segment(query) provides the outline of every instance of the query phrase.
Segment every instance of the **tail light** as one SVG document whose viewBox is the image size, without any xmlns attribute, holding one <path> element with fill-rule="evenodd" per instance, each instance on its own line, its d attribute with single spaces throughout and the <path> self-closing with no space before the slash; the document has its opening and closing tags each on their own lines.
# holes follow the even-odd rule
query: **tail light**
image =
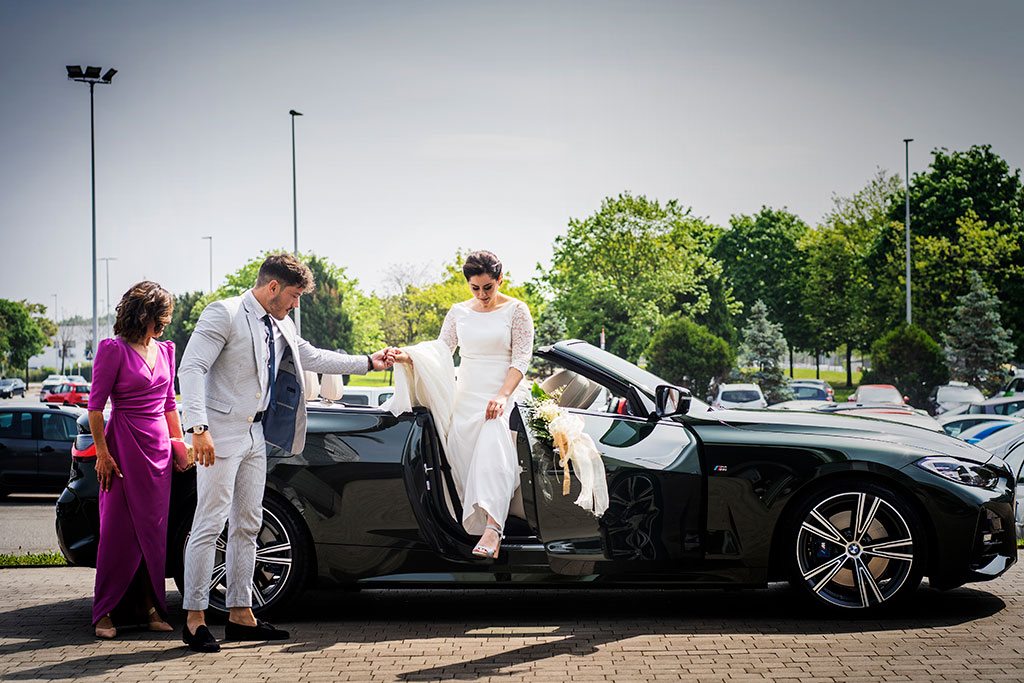
<svg viewBox="0 0 1024 683">
<path fill-rule="evenodd" d="M 96 457 L 96 448 L 91 435 L 78 435 L 71 450 L 73 460 L 81 462 L 86 461 L 94 461 Z"/>
</svg>

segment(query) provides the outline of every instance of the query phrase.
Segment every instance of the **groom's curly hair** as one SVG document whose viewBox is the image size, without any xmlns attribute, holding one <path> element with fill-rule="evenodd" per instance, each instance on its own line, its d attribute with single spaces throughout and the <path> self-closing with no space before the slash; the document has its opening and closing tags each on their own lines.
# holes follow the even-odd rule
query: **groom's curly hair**
<svg viewBox="0 0 1024 683">
<path fill-rule="evenodd" d="M 315 286 L 314 277 L 309 267 L 293 254 L 287 253 L 275 253 L 267 256 L 260 268 L 258 274 L 256 286 L 261 287 L 275 280 L 283 287 L 292 286 L 300 287 L 305 294 L 311 292 Z"/>
</svg>

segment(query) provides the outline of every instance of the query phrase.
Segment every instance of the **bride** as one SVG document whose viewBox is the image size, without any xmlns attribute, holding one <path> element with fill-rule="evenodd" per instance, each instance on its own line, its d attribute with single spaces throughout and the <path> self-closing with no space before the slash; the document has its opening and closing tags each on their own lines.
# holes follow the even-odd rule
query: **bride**
<svg viewBox="0 0 1024 683">
<path fill-rule="evenodd" d="M 502 281 L 502 264 L 492 252 L 480 250 L 469 254 L 462 268 L 472 294 L 472 299 L 454 304 L 446 315 L 439 337 L 450 353 L 460 348 L 461 363 L 455 389 L 454 409 L 447 440 L 447 454 L 463 509 L 463 525 L 467 533 L 481 536 L 472 554 L 495 559 L 499 550 L 503 528 L 512 498 L 519 484 L 519 466 L 505 408 L 510 397 L 525 375 L 532 355 L 534 334 L 532 317 L 526 303 L 499 292 Z M 392 351 L 395 362 L 412 365 L 413 359 L 405 349 L 396 349 Z"/>
</svg>

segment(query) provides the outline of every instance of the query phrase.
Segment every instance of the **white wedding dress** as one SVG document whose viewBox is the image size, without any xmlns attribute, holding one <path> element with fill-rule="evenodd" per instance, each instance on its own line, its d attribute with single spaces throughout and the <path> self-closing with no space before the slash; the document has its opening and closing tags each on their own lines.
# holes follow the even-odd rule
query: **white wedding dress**
<svg viewBox="0 0 1024 683">
<path fill-rule="evenodd" d="M 447 456 L 463 508 L 463 526 L 472 536 L 484 533 L 488 513 L 500 524 L 504 524 L 512 497 L 519 485 L 519 466 L 512 434 L 509 429 L 509 407 L 500 418 L 486 420 L 486 407 L 496 397 L 511 368 L 516 368 L 525 376 L 532 356 L 534 332 L 531 315 L 525 302 L 513 299 L 493 312 L 476 312 L 463 302 L 455 304 L 446 316 L 438 339 L 453 353 L 458 346 L 461 360 L 455 390 L 454 408 L 447 440 Z"/>
</svg>

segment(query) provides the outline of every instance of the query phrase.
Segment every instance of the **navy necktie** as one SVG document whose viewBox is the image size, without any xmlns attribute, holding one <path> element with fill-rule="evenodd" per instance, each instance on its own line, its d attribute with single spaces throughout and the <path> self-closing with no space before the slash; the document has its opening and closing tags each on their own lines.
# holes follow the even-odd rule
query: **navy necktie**
<svg viewBox="0 0 1024 683">
<path fill-rule="evenodd" d="M 274 405 L 275 374 L 276 354 L 274 332 L 269 313 L 262 318 L 267 329 L 268 335 L 269 357 L 269 395 L 268 410 L 272 409 Z"/>
</svg>

